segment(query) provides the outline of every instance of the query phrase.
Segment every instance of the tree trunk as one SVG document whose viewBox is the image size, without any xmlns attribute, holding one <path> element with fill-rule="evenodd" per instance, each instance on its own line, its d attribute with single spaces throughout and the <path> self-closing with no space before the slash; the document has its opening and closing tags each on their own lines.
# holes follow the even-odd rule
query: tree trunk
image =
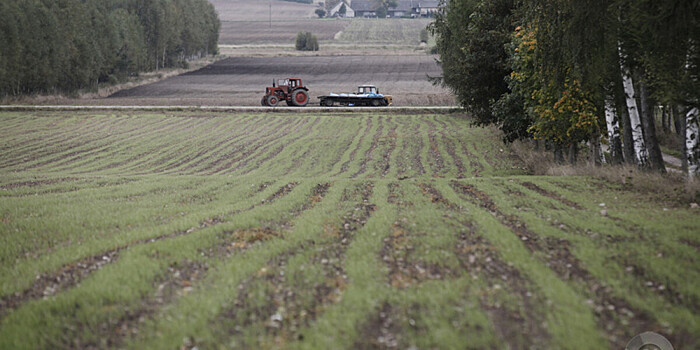
<svg viewBox="0 0 700 350">
<path fill-rule="evenodd" d="M 607 162 L 605 155 L 603 151 L 601 139 L 602 139 L 602 136 L 598 135 L 596 141 L 595 140 L 596 153 L 597 159 L 600 165 L 606 164 Z"/>
<path fill-rule="evenodd" d="M 648 154 L 644 140 L 643 131 L 639 115 L 635 94 L 634 86 L 629 69 L 624 64 L 624 55 L 620 49 L 622 80 L 625 93 L 627 109 L 629 114 L 630 125 L 635 161 L 638 166 L 645 168 L 649 166 Z"/>
<path fill-rule="evenodd" d="M 629 164 L 635 164 L 635 160 L 632 135 L 630 119 L 629 118 L 629 114 L 625 104 L 623 108 L 619 108 L 622 111 L 621 116 L 622 128 L 623 150 L 624 161 Z"/>
<path fill-rule="evenodd" d="M 688 111 L 685 118 L 686 122 L 685 143 L 687 167 L 689 178 L 696 178 L 700 173 L 700 145 L 697 139 L 700 137 L 699 114 L 698 108 L 694 107 Z"/>
<path fill-rule="evenodd" d="M 686 126 L 686 115 L 679 112 L 679 107 L 674 107 L 674 112 L 678 113 L 679 119 L 679 132 L 683 137 L 685 141 L 687 129 Z M 681 167 L 682 167 L 682 171 L 687 172 L 688 170 L 687 147 L 686 143 L 687 142 L 682 142 L 681 149 L 681 153 L 684 157 L 681 157 L 682 162 Z"/>
<path fill-rule="evenodd" d="M 623 162 L 623 155 L 619 123 L 616 113 L 613 101 L 609 99 L 605 101 L 605 112 L 610 148 L 611 164 L 619 164 Z"/>
<path fill-rule="evenodd" d="M 666 171 L 662 155 L 656 134 L 655 121 L 653 113 L 653 104 L 650 98 L 646 84 L 641 76 L 638 75 L 639 96 L 641 117 L 640 119 L 643 129 L 643 134 L 645 143 L 648 153 L 649 164 L 652 170 L 656 170 L 664 174 Z"/>
<path fill-rule="evenodd" d="M 601 135 L 592 135 L 590 140 L 593 140 L 588 142 L 589 150 L 589 162 L 593 161 L 591 162 L 596 166 L 600 166 L 607 163 L 604 155 L 602 151 L 601 139 Z"/>
<path fill-rule="evenodd" d="M 661 108 L 662 114 L 662 129 L 664 133 L 668 132 L 670 127 L 669 116 L 668 111 L 667 113 L 667 108 L 666 106 L 662 106 Z"/>
<path fill-rule="evenodd" d="M 576 165 L 577 161 L 578 153 L 578 146 L 577 144 L 573 144 L 569 146 L 569 150 L 568 154 L 569 162 L 571 165 Z"/>
<path fill-rule="evenodd" d="M 564 157 L 563 146 L 556 144 L 553 151 L 554 155 L 554 159 L 557 164 L 564 164 L 565 161 Z"/>
<path fill-rule="evenodd" d="M 671 106 L 671 117 L 673 118 L 674 128 L 677 135 L 685 137 L 685 130 L 683 126 L 685 123 L 685 116 L 681 116 L 681 113 L 678 112 L 678 107 L 676 106 Z"/>
</svg>

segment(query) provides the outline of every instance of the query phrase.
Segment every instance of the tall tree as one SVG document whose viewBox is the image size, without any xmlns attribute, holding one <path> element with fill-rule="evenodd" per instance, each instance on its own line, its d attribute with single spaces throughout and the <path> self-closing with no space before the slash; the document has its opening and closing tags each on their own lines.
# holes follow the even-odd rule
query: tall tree
<svg viewBox="0 0 700 350">
<path fill-rule="evenodd" d="M 458 101 L 475 119 L 475 123 L 479 125 L 495 124 L 504 132 L 506 141 L 511 141 L 528 136 L 529 118 L 523 111 L 522 97 L 515 94 L 504 96 L 510 92 L 508 80 L 512 71 L 507 45 L 512 41 L 512 35 L 515 28 L 514 21 L 516 1 L 512 0 L 479 1 L 460 0 L 448 2 L 444 10 L 435 15 L 435 19 L 429 28 L 435 36 L 443 74 L 442 78 L 433 80 L 450 88 L 456 94 Z"/>
<path fill-rule="evenodd" d="M 611 164 L 619 164 L 623 162 L 622 143 L 620 127 L 614 101 L 608 97 L 605 102 L 605 111 L 608 135 L 610 145 Z"/>
<path fill-rule="evenodd" d="M 217 52 L 218 33 L 220 24 L 213 6 L 207 0 L 62 0 L 58 1 L 42 0 L 15 0 L 0 2 L 0 95 L 15 95 L 42 92 L 71 92 L 85 88 L 95 89 L 100 82 L 113 81 L 146 69 L 186 65 L 186 59 Z"/>
</svg>

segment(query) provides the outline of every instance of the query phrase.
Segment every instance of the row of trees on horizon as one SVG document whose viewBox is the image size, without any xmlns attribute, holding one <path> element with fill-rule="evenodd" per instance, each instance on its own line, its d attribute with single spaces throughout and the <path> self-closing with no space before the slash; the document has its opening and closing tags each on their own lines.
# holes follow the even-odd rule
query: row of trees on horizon
<svg viewBox="0 0 700 350">
<path fill-rule="evenodd" d="M 37 93 L 68 93 L 83 89 L 96 89 L 99 83 L 106 82 L 114 83 L 144 71 L 157 70 L 161 68 L 187 66 L 187 60 L 217 53 L 220 22 L 213 6 L 208 0 L 11 0 L 0 2 L 0 96 L 12 96 Z"/>
<path fill-rule="evenodd" d="M 599 159 L 601 136 L 608 135 L 612 163 L 625 162 L 664 172 L 665 168 L 656 134 L 654 109 L 674 117 L 685 138 L 684 161 L 691 176 L 700 176 L 698 136 L 700 42 L 700 2 L 681 0 L 661 1 L 647 0 L 450 0 L 429 28 L 435 33 L 443 76 L 436 81 L 451 88 L 462 105 L 474 116 L 479 125 L 495 124 L 503 131 L 505 140 L 530 139 L 543 140 L 553 151 L 557 160 L 563 163 L 565 152 L 574 162 L 579 145 L 588 141 Z"/>
</svg>

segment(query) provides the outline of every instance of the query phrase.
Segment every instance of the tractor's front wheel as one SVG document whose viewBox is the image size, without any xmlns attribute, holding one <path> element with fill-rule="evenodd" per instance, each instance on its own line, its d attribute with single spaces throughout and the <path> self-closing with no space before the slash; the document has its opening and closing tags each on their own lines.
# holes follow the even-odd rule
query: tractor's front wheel
<svg viewBox="0 0 700 350">
<path fill-rule="evenodd" d="M 276 107 L 277 106 L 279 102 L 279 98 L 278 97 L 274 95 L 269 95 L 271 96 L 267 96 L 266 102 L 268 103 L 266 104 L 272 107 Z"/>
<path fill-rule="evenodd" d="M 262 97 L 261 101 L 261 105 L 264 106 L 268 105 L 266 103 L 266 97 L 264 97 L 266 96 Z"/>
<path fill-rule="evenodd" d="M 307 105 L 309 101 L 309 97 L 308 93 L 304 90 L 299 90 L 293 91 L 292 98 L 292 102 L 295 106 L 302 107 Z"/>
</svg>

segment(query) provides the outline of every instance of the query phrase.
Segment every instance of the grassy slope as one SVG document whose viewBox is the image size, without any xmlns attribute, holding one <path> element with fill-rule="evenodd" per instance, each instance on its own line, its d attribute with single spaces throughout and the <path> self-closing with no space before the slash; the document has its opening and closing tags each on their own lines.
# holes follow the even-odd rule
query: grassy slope
<svg viewBox="0 0 700 350">
<path fill-rule="evenodd" d="M 100 115 L 74 112 L 0 113 L 0 299 L 0 348 L 69 348 L 92 347 L 163 348 L 191 347 L 284 348 L 550 348 L 555 349 L 620 348 L 635 334 L 652 329 L 669 337 L 677 348 L 696 348 L 699 329 L 698 212 L 660 201 L 651 194 L 638 193 L 586 177 L 528 177 L 513 163 L 494 129 L 472 128 L 459 115 L 295 114 L 150 114 Z"/>
<path fill-rule="evenodd" d="M 351 20 L 349 27 L 345 28 L 338 39 L 342 42 L 363 43 L 386 43 L 412 45 L 418 45 L 420 42 L 420 34 L 421 30 L 426 28 L 431 21 L 427 19 L 364 19 L 359 18 Z"/>
</svg>

